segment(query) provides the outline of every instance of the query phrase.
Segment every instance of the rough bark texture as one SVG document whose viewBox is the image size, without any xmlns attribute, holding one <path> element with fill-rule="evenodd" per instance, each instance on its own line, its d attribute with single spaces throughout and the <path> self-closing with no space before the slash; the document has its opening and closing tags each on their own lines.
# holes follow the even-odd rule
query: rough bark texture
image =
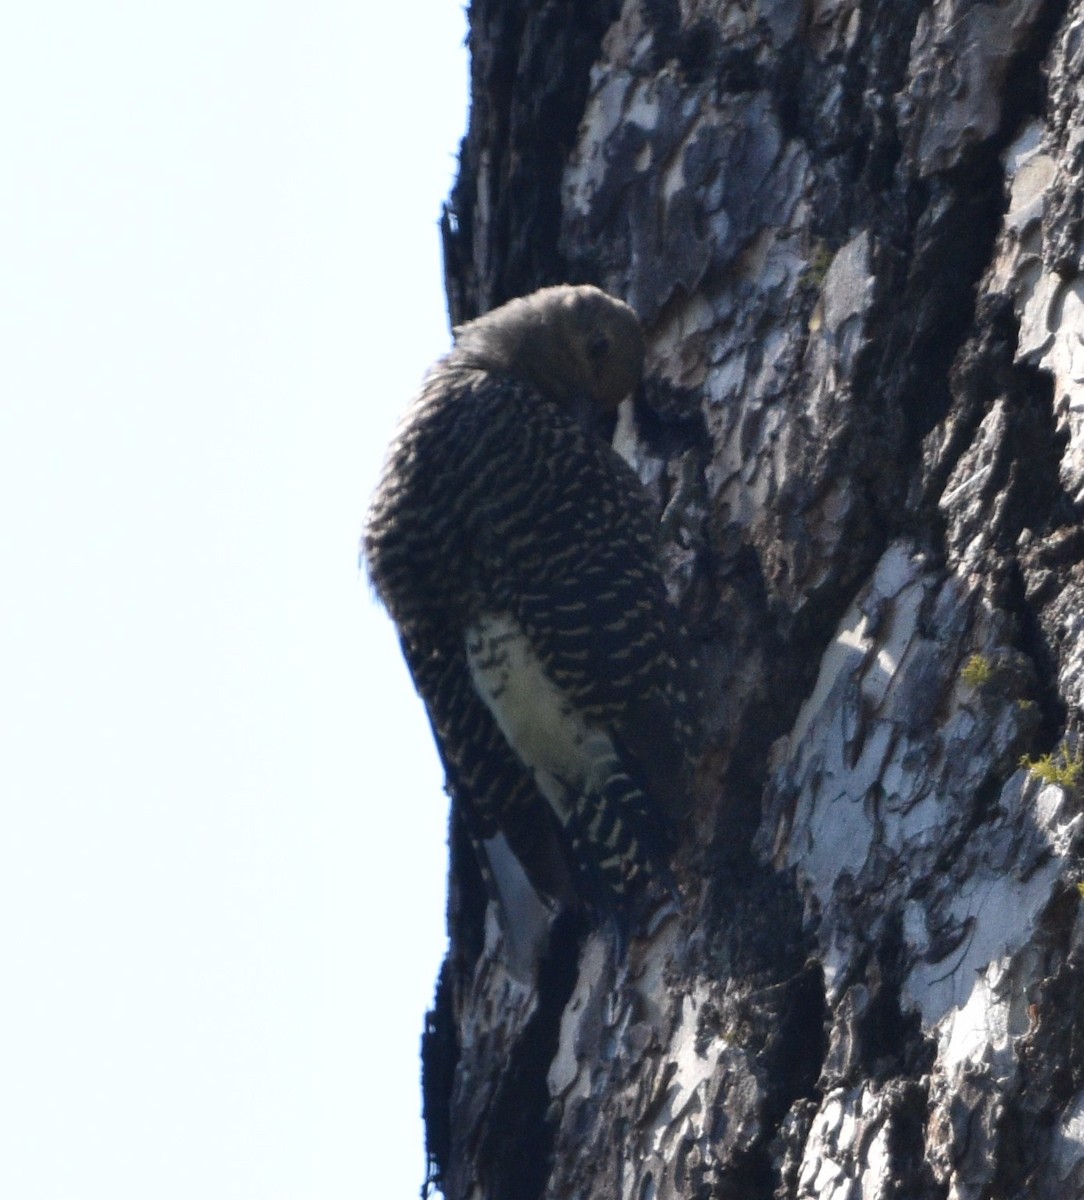
<svg viewBox="0 0 1084 1200">
<path fill-rule="evenodd" d="M 425 1101 L 434 1179 L 450 1200 L 1017 1198 L 1084 1196 L 1084 915 L 1081 910 L 1081 780 L 1073 746 L 1084 699 L 1084 1 L 746 0 L 474 0 L 472 119 L 445 228 L 449 300 L 457 322 L 544 283 L 594 281 L 638 308 L 649 340 L 647 398 L 618 426 L 619 445 L 660 501 L 672 591 L 712 665 L 709 740 L 680 871 L 689 903 L 615 965 L 607 939 L 560 920 L 533 980 L 511 977 L 460 834 L 453 829 L 449 954 L 425 1040 Z"/>
</svg>

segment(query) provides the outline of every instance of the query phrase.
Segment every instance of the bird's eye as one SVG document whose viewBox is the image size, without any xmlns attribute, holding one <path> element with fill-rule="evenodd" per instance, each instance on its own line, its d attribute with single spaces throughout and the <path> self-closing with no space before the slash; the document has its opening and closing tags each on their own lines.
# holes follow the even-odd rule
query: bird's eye
<svg viewBox="0 0 1084 1200">
<path fill-rule="evenodd" d="M 589 340 L 587 348 L 588 355 L 592 360 L 597 361 L 606 356 L 610 348 L 610 343 L 608 337 L 603 334 L 597 334 Z"/>
</svg>

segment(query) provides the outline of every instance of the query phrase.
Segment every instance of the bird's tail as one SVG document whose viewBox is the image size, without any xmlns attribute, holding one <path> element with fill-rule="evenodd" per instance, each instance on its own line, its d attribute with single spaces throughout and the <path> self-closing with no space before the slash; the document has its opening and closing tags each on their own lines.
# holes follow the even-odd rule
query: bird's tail
<svg viewBox="0 0 1084 1200">
<path fill-rule="evenodd" d="M 568 804 L 565 828 L 578 872 L 585 883 L 586 896 L 591 907 L 614 924 L 620 957 L 629 936 L 666 897 L 680 905 L 682 897 L 669 864 L 670 837 L 659 815 L 637 783 L 624 771 L 616 768 L 608 774 L 599 791 L 577 796 Z"/>
</svg>

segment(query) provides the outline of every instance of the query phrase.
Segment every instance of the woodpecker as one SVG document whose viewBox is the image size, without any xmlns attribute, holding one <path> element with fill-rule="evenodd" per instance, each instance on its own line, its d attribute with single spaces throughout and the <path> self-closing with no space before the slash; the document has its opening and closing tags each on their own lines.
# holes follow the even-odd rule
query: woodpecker
<svg viewBox="0 0 1084 1200">
<path fill-rule="evenodd" d="M 483 874 L 492 887 L 494 838 L 504 839 L 533 887 L 552 906 L 573 898 L 596 917 L 609 917 L 623 936 L 634 916 L 675 891 L 669 864 L 673 824 L 688 782 L 695 714 L 691 662 L 661 574 L 657 515 L 638 478 L 602 435 L 607 416 L 641 384 L 645 341 L 632 308 L 593 286 L 561 285 L 518 298 L 456 329 L 453 349 L 431 369 L 394 435 L 367 518 L 362 548 L 371 581 L 397 628 L 406 662 L 428 713 L 453 803 L 478 850 Z"/>
</svg>

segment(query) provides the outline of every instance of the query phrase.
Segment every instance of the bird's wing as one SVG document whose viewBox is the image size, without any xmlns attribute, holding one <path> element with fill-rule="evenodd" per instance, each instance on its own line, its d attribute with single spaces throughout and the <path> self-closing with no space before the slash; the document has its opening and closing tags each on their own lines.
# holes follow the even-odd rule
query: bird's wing
<svg viewBox="0 0 1084 1200">
<path fill-rule="evenodd" d="M 576 421 L 523 384 L 495 380 L 476 388 L 477 412 L 499 404 L 517 437 L 498 436 L 498 418 L 478 423 L 470 457 L 475 461 L 469 507 L 478 606 L 512 615 L 524 631 L 542 668 L 589 722 L 613 733 L 637 760 L 666 756 L 679 768 L 675 745 L 687 715 L 675 685 L 683 676 L 680 639 L 659 572 L 657 530 L 649 501 L 630 469 L 609 447 L 584 433 Z"/>
</svg>

